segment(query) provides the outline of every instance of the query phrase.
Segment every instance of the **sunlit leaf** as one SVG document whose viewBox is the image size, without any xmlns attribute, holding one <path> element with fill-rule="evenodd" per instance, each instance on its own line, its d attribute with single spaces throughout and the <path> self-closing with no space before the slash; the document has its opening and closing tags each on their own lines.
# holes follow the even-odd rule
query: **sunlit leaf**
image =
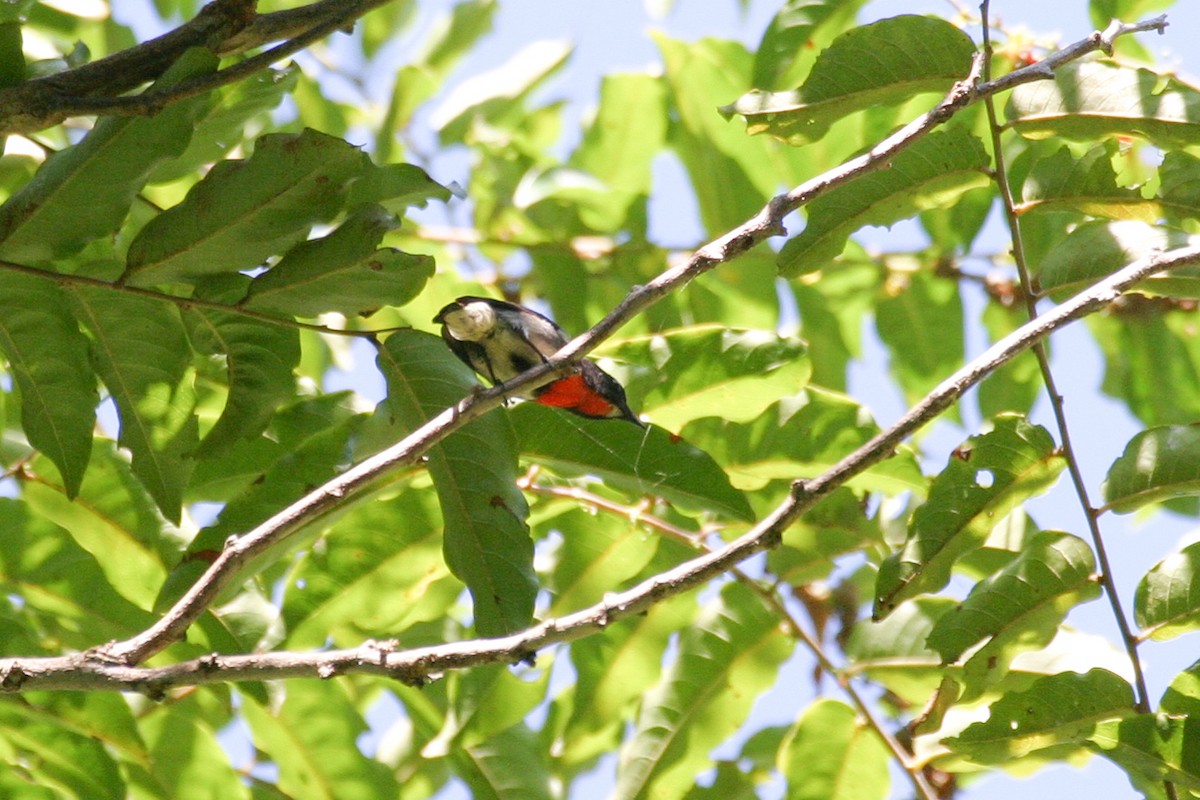
<svg viewBox="0 0 1200 800">
<path fill-rule="evenodd" d="M 1200 544 L 1191 544 L 1168 556 L 1151 568 L 1139 583 L 1135 597 L 1135 618 L 1144 635 L 1148 635 L 1157 640 L 1165 640 L 1200 628 Z"/>
<path fill-rule="evenodd" d="M 889 169 L 873 172 L 827 192 L 807 206 L 808 219 L 804 230 L 785 244 L 779 255 L 780 273 L 790 278 L 822 268 L 843 252 L 848 236 L 860 228 L 869 225 L 890 225 L 923 210 L 948 204 L 965 192 L 988 184 L 987 170 L 989 159 L 981 141 L 964 129 L 952 128 L 934 132 L 900 153 L 891 161 Z"/>
<path fill-rule="evenodd" d="M 823 138 L 832 121 L 854 112 L 884 104 L 897 104 L 919 94 L 934 92 L 943 94 L 957 81 L 967 77 L 976 47 L 969 37 L 959 28 L 942 19 L 913 15 L 902 15 L 853 28 L 836 39 L 817 59 L 803 85 L 793 92 L 750 92 L 720 111 L 728 117 L 738 114 L 746 118 L 748 133 L 767 132 L 796 146 Z"/>
<path fill-rule="evenodd" d="M 1123 453 L 1110 467 L 1104 485 L 1104 495 L 1107 506 L 1118 513 L 1127 513 L 1145 505 L 1172 497 L 1200 494 L 1200 425 L 1176 425 L 1148 429 L 1138 433 L 1127 444 Z"/>
<path fill-rule="evenodd" d="M 798 800 L 882 800 L 888 796 L 889 783 L 888 768 L 889 752 L 876 733 L 867 726 L 852 707 L 832 699 L 822 699 L 810 706 L 792 728 L 780 756 L 781 768 L 789 782 L 789 797 Z"/>
<path fill-rule="evenodd" d="M 1139 135 L 1163 147 L 1182 147 L 1195 142 L 1200 132 L 1200 92 L 1177 78 L 1104 60 L 1084 60 L 1055 68 L 1053 79 L 1022 84 L 1013 90 L 1006 110 L 1012 126 L 1023 135 L 1035 139 L 1061 137 L 1079 141 L 1090 141 L 1114 135 Z"/>
<path fill-rule="evenodd" d="M 995 524 L 1019 504 L 1051 487 L 1066 464 L 1047 431 L 1014 415 L 998 418 L 992 431 L 972 437 L 954 451 L 946 468 L 935 479 L 926 502 L 915 511 L 905 544 L 882 563 L 878 577 L 874 613 L 877 618 L 887 615 L 903 600 L 924 592 L 940 590 L 948 581 L 952 565 L 958 557 L 980 545 Z"/>
<path fill-rule="evenodd" d="M 851 23 L 858 8 L 864 4 L 865 0 L 786 0 L 767 27 L 756 51 L 752 84 L 760 90 L 786 89 L 809 71 L 819 49 L 823 51 L 833 36 Z"/>
</svg>

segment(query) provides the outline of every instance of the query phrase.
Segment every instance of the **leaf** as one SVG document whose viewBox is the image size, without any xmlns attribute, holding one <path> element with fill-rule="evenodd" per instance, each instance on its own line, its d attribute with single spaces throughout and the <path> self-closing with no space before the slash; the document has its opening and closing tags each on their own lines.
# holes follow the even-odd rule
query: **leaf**
<svg viewBox="0 0 1200 800">
<path fill-rule="evenodd" d="M 87 359 L 88 343 L 68 309 L 66 295 L 52 282 L 22 274 L 8 273 L 0 284 L 0 348 L 7 358 L 9 371 L 20 392 L 22 426 L 31 446 L 47 456 L 62 474 L 68 497 L 77 495 L 90 457 L 96 406 L 98 402 L 94 374 Z"/>
<path fill-rule="evenodd" d="M 1148 780 L 1157 783 L 1168 781 L 1189 792 L 1200 792 L 1200 766 L 1196 762 L 1196 754 L 1200 752 L 1200 721 L 1193 717 L 1174 717 L 1163 714 L 1143 714 L 1135 717 L 1109 720 L 1097 725 L 1090 739 L 1101 753 L 1131 773 L 1131 778 L 1139 774 Z"/>
<path fill-rule="evenodd" d="M 556 551 L 556 564 L 546 586 L 555 594 L 550 614 L 560 616 L 601 601 L 606 594 L 626 585 L 643 571 L 655 556 L 656 548 L 647 540 L 645 531 L 635 521 L 616 521 L 608 517 L 598 517 L 592 510 L 572 502 L 539 514 L 535 530 L 535 539 L 544 538 L 536 534 L 540 531 L 546 535 L 556 532 L 562 537 L 562 544 Z"/>
<path fill-rule="evenodd" d="M 278 789 L 289 795 L 328 799 L 351 797 L 367 800 L 399 797 L 400 787 L 385 765 L 364 755 L 356 746 L 356 738 L 368 728 L 339 682 L 291 681 L 287 683 L 285 699 L 276 711 L 267 711 L 258 702 L 243 697 L 242 712 L 250 727 L 255 747 L 267 755 L 279 770 Z"/>
<path fill-rule="evenodd" d="M 358 210 L 365 206 L 380 206 L 394 215 L 400 215 L 409 207 L 425 208 L 430 198 L 445 202 L 451 198 L 450 190 L 436 182 L 422 169 L 414 165 L 402 163 L 377 165 L 373 163 L 364 163 L 364 172 L 350 187 L 349 206 Z"/>
<path fill-rule="evenodd" d="M 81 285 L 73 289 L 74 310 L 91 335 L 91 361 L 117 407 L 121 422 L 119 444 L 130 450 L 133 470 L 168 519 L 179 525 L 183 493 L 194 465 L 191 455 L 199 442 L 194 390 L 186 376 L 192 354 L 179 314 L 169 305 L 134 296 Z"/>
<path fill-rule="evenodd" d="M 77 543 L 92 556 L 112 587 L 139 608 L 149 609 L 166 574 L 164 559 L 175 555 L 179 544 L 170 531 L 166 531 L 139 483 L 132 479 L 129 466 L 115 451 L 110 441 L 97 440 L 90 467 L 77 495 L 73 496 L 47 476 L 23 486 L 22 495 L 32 511 L 66 530 Z"/>
<path fill-rule="evenodd" d="M 1093 147 L 1081 155 L 1065 144 L 1049 156 L 1036 157 L 1021 189 L 1021 202 L 1015 209 L 1020 215 L 1041 209 L 1070 210 L 1094 216 L 1153 223 L 1163 213 L 1160 204 L 1143 196 L 1137 189 L 1119 186 L 1112 160 L 1117 151 L 1117 142 L 1112 141 Z"/>
<path fill-rule="evenodd" d="M 218 161 L 231 150 L 243 142 L 248 130 L 253 130 L 266 124 L 269 112 L 294 90 L 301 72 L 297 65 L 291 64 L 278 69 L 269 69 L 258 71 L 222 89 L 216 96 L 216 102 L 207 104 L 194 123 L 193 133 L 186 149 L 176 157 L 158 165 L 149 176 L 148 184 L 164 183 L 192 177 L 200 168 Z"/>
<path fill-rule="evenodd" d="M 707 417 L 690 424 L 684 431 L 686 435 L 707 443 L 714 458 L 726 467 L 736 488 L 754 493 L 753 497 L 764 501 L 760 491 L 768 482 L 820 475 L 880 431 L 860 404 L 845 396 L 811 387 L 801 392 L 778 400 L 752 423 L 736 424 L 714 417 Z M 926 483 L 911 452 L 902 449 L 895 457 L 864 471 L 846 483 L 860 496 L 876 490 L 890 495 L 909 491 L 923 496 Z"/>
<path fill-rule="evenodd" d="M 926 642 L 938 620 L 957 606 L 957 601 L 945 597 L 921 596 L 900 605 L 892 614 L 879 621 L 863 621 L 854 626 L 847 644 L 847 654 L 858 671 L 910 703 L 919 706 L 925 703 L 938 687 L 947 670 L 940 657 Z"/>
<path fill-rule="evenodd" d="M 1059 300 L 1083 290 L 1128 264 L 1155 253 L 1200 243 L 1200 237 L 1136 221 L 1091 221 L 1078 225 L 1050 249 L 1043 260 L 1037 274 L 1039 288 Z M 1137 285 L 1136 290 L 1147 293 L 1167 293 L 1200 297 L 1200 268 L 1186 267 L 1150 278 Z"/>
<path fill-rule="evenodd" d="M 889 225 L 924 210 L 949 204 L 969 190 L 987 185 L 988 156 L 981 141 L 965 129 L 951 128 L 934 132 L 896 155 L 888 169 L 873 172 L 827 192 L 807 205 L 808 219 L 803 231 L 784 245 L 778 259 L 781 275 L 790 278 L 822 268 L 842 252 L 850 235 L 860 228 L 869 225 Z"/>
<path fill-rule="evenodd" d="M 759 598 L 737 582 L 724 585 L 720 597 L 710 602 L 696 623 L 685 630 L 679 641 L 678 655 L 658 685 L 647 693 L 633 734 L 620 754 L 614 800 L 646 796 L 677 797 L 695 785 L 695 776 L 710 766 L 709 752 L 740 726 L 750 711 L 755 698 L 773 682 L 778 668 L 790 653 L 793 643 L 780 632 L 777 618 L 766 609 Z"/>
<path fill-rule="evenodd" d="M 1006 673 L 1013 658 L 1020 652 L 1039 649 L 1052 641 L 1071 608 L 1099 596 L 1101 590 L 1095 575 L 1095 564 L 1091 549 L 1084 541 L 1068 534 L 1046 531 L 1036 535 L 1018 555 L 997 573 L 978 584 L 961 605 L 939 619 L 930 634 L 928 645 L 939 652 L 946 663 L 957 661 L 972 647 L 985 643 L 970 654 L 965 666 L 963 700 L 972 700 Z"/>
<path fill-rule="evenodd" d="M 462 590 L 462 584 L 450 575 L 442 556 L 442 526 L 430 492 L 407 488 L 394 497 L 377 497 L 358 505 L 338 519 L 336 535 L 326 537 L 320 548 L 311 548 L 299 563 L 286 587 L 281 610 L 288 634 L 287 645 L 295 650 L 319 647 L 328 641 L 337 646 L 357 646 L 365 637 L 394 638 L 408 645 L 413 628 L 423 622 L 439 622 L 448 617 Z M 378 536 L 380 530 L 392 530 L 392 536 Z"/>
<path fill-rule="evenodd" d="M 252 281 L 244 304 L 246 308 L 287 316 L 314 317 L 326 312 L 335 312 L 350 316 L 366 316 L 385 305 L 402 306 L 417 295 L 434 272 L 433 258 L 413 255 L 391 248 L 376 249 L 384 234 L 396 226 L 396 221 L 379 206 L 365 208 L 352 215 L 331 234 L 296 245 L 272 268 Z"/>
<path fill-rule="evenodd" d="M 573 641 L 570 646 L 570 660 L 577 677 L 571 697 L 570 713 L 563 732 L 563 763 L 572 766 L 585 764 L 598 755 L 614 751 L 621 738 L 622 728 L 642 698 L 661 678 L 663 655 L 676 633 L 690 625 L 695 620 L 696 606 L 690 596 L 684 595 L 652 606 L 645 615 L 635 617 L 607 630 L 603 636 L 595 636 Z"/>
<path fill-rule="evenodd" d="M 879 619 L 891 612 L 902 601 L 923 592 L 936 591 L 946 585 L 954 560 L 980 545 L 997 522 L 1024 501 L 1049 490 L 1066 464 L 1047 431 L 1015 415 L 996 418 L 993 431 L 972 437 L 954 451 L 946 468 L 934 479 L 927 501 L 914 512 L 905 544 L 882 563 L 877 580 L 874 616 Z"/>
<path fill-rule="evenodd" d="M 1193 323 L 1191 314 L 1161 313 L 1154 300 L 1131 295 L 1126 297 L 1119 313 L 1092 317 L 1088 322 L 1104 355 L 1105 374 L 1102 386 L 1104 392 L 1125 402 L 1131 412 L 1145 424 L 1152 426 L 1193 423 L 1200 415 L 1200 349 L 1197 344 L 1200 334 Z"/>
<path fill-rule="evenodd" d="M 915 404 L 964 361 L 963 305 L 957 283 L 922 271 L 906 276 L 906 280 L 888 280 L 888 295 L 880 299 L 876 307 L 876 324 L 880 338 L 889 350 L 891 370 L 896 376 L 908 403 Z"/>
<path fill-rule="evenodd" d="M 1128 442 L 1122 455 L 1116 459 L 1109 469 L 1103 488 L 1106 506 L 1118 513 L 1128 513 L 1146 505 L 1173 497 L 1200 495 L 1200 424 L 1156 427 L 1141 431 Z"/>
<path fill-rule="evenodd" d="M 620 361 L 645 367 L 631 367 L 633 374 L 626 384 L 632 396 L 643 396 L 642 407 L 645 414 L 657 424 L 669 429 L 678 429 L 693 420 L 709 416 L 719 416 L 732 422 L 748 422 L 756 418 L 780 396 L 793 394 L 806 386 L 811 370 L 805 344 L 800 339 L 757 330 L 742 330 L 716 325 L 703 325 L 660 332 L 654 335 L 625 341 L 614 352 Z"/>
<path fill-rule="evenodd" d="M 251 796 L 238 771 L 229 764 L 229 757 L 222 748 L 218 735 L 206 719 L 203 711 L 193 699 L 155 706 L 139 717 L 139 729 L 146 740 L 147 762 L 155 783 L 167 796 L 181 798 L 217 797 L 246 800 Z"/>
<path fill-rule="evenodd" d="M 526 523 L 528 507 L 515 485 L 517 474 L 517 443 L 506 417 L 492 412 L 459 430 L 428 451 L 428 468 L 438 494 L 444 521 L 444 555 L 451 572 L 469 587 L 474 603 L 475 626 L 480 636 L 504 635 L 526 627 L 531 618 L 537 585 L 532 566 L 533 550 Z M 389 336 L 380 352 L 379 365 L 388 380 L 388 397 L 383 408 L 397 419 L 404 431 L 412 431 L 435 414 L 460 399 L 476 385 L 467 368 L 452 355 L 438 337 L 415 331 L 398 331 Z"/>
<path fill-rule="evenodd" d="M 205 436 L 195 454 L 196 458 L 212 458 L 224 453 L 238 441 L 258 436 L 265 429 L 277 407 L 292 397 L 295 384 L 293 371 L 300 361 L 299 337 L 296 330 L 266 323 L 229 312 L 192 308 L 184 316 L 193 348 L 201 354 L 224 357 L 228 394 L 220 417 Z"/>
<path fill-rule="evenodd" d="M 5 702 L 0 703 L 0 747 L 9 770 L 17 768 L 34 784 L 61 788 L 61 796 L 102 800 L 121 800 L 126 797 L 127 788 L 116 761 L 101 742 L 77 731 L 64 721 L 42 711 L 18 698 L 5 698 Z"/>
<path fill-rule="evenodd" d="M 1107 721 L 1122 719 L 1133 715 L 1133 690 L 1125 680 L 1106 670 L 1094 669 L 1084 674 L 1069 672 L 1048 676 L 1035 681 L 1027 690 L 1009 692 L 991 705 L 988 720 L 968 725 L 958 736 L 944 739 L 943 743 L 953 751 L 980 763 L 999 764 L 1059 745 L 1084 743 Z"/>
<path fill-rule="evenodd" d="M 6 532 L 6 545 L 0 557 L 0 570 L 6 590 L 22 598 L 25 611 L 39 620 L 38 640 L 43 647 L 85 649 L 103 641 L 126 638 L 144 629 L 155 620 L 150 614 L 117 592 L 94 556 L 82 547 L 63 529 L 21 501 L 5 498 L 0 500 L 0 519 Z M 4 654 L 14 656 L 29 655 L 31 651 L 13 651 L 11 642 L 5 646 Z M 120 552 L 124 547 L 117 546 L 105 553 Z"/>
<path fill-rule="evenodd" d="M 745 521 L 753 521 L 754 515 L 744 495 L 730 485 L 728 478 L 712 457 L 656 425 L 644 430 L 631 424 L 613 420 L 595 420 L 571 416 L 565 412 L 525 402 L 509 413 L 519 441 L 521 453 L 566 475 L 590 474 L 599 477 L 608 485 L 639 495 L 659 497 L 687 509 L 701 509 Z"/>
<path fill-rule="evenodd" d="M 483 741 L 469 745 L 465 749 L 477 769 L 467 775 L 467 783 L 473 790 L 472 797 L 494 797 L 500 800 L 550 800 L 555 796 L 551 789 L 551 773 L 546 762 L 547 758 L 540 738 L 525 724 L 518 724 L 491 736 Z"/>
<path fill-rule="evenodd" d="M 280 252 L 304 239 L 313 224 L 329 220 L 343 207 L 349 183 L 363 171 L 367 156 L 343 140 L 309 130 L 296 134 L 270 134 L 259 138 L 249 159 L 220 161 L 189 191 L 183 202 L 151 219 L 129 246 L 126 274 L 130 283 L 141 286 L 192 280 L 200 276 L 258 268 L 267 257 Z"/>
<path fill-rule="evenodd" d="M 854 112 L 883 105 L 899 104 L 919 94 L 934 92 L 942 94 L 969 73 L 976 46 L 962 30 L 943 19 L 914 15 L 902 15 L 854 28 L 839 36 L 817 59 L 803 85 L 794 92 L 750 92 L 720 111 L 727 118 L 737 114 L 746 118 L 748 134 L 767 132 L 795 146 L 822 139 L 834 121 Z"/>
<path fill-rule="evenodd" d="M 1135 618 L 1144 635 L 1159 641 L 1166 640 L 1200 628 L 1200 568 L 1200 543 L 1193 543 L 1166 557 L 1149 570 L 1139 583 L 1135 595 Z"/>
<path fill-rule="evenodd" d="M 878 736 L 863 722 L 853 708 L 841 702 L 822 698 L 809 706 L 790 731 L 779 756 L 780 767 L 788 781 L 789 788 L 788 797 L 794 800 L 884 800 L 888 795 L 889 785 L 888 766 L 890 753 Z"/>
<path fill-rule="evenodd" d="M 491 71 L 474 76 L 458 84 L 432 113 L 430 124 L 438 131 L 443 144 L 462 140 L 475 117 L 487 118 L 489 111 L 504 109 L 521 100 L 561 67 L 571 53 L 572 47 L 567 42 L 544 40 L 528 45 L 514 55 L 504 64 Z"/>
<path fill-rule="evenodd" d="M 1123 66 L 1109 60 L 1091 60 L 1071 63 L 1055 68 L 1053 79 L 1024 84 L 1013 89 L 1006 111 L 1011 125 L 1020 134 L 1032 139 L 1060 137 L 1076 141 L 1093 141 L 1110 136 L 1129 135 L 1142 136 L 1165 149 L 1180 149 L 1194 142 L 1200 134 L 1200 92 L 1172 76 L 1159 74 L 1148 69 Z"/>
<path fill-rule="evenodd" d="M 772 90 L 795 84 L 792 77 L 807 74 L 815 57 L 809 53 L 827 42 L 832 35 L 853 23 L 855 13 L 866 0 L 786 0 L 769 24 L 756 50 L 752 81 L 752 85 L 761 89 Z"/>
<path fill-rule="evenodd" d="M 679 118 L 669 131 L 669 143 L 688 171 L 705 231 L 714 236 L 724 233 L 755 215 L 761 209 L 763 201 L 778 191 L 783 166 L 766 140 L 746 140 L 743 133 L 725 122 L 713 109 L 714 98 L 733 96 L 744 90 L 752 65 L 752 57 L 741 43 L 715 39 L 687 42 L 671 39 L 662 34 L 655 36 L 662 58 L 670 101 Z"/>
<path fill-rule="evenodd" d="M 211 104 L 207 94 L 172 103 L 153 117 L 103 117 L 82 140 L 48 159 L 34 178 L 0 207 L 0 258 L 27 263 L 41 263 L 74 255 L 92 240 L 112 235 L 122 224 L 135 198 L 156 166 L 184 151 L 190 140 L 195 122 Z M 154 86 L 164 90 L 185 79 L 214 71 L 218 61 L 209 51 L 194 47 L 176 62 Z"/>
<path fill-rule="evenodd" d="M 1095 566 L 1091 550 L 1087 543 L 1077 537 L 1053 531 L 1044 531 L 1037 534 L 1016 557 L 998 572 L 976 585 L 960 605 L 939 619 L 930 634 L 927 644 L 940 653 L 945 663 L 957 661 L 969 648 L 985 640 L 1019 635 L 1035 618 L 1039 625 L 1045 621 L 1041 612 L 1048 611 L 1052 620 L 1031 650 L 1046 644 L 1052 637 L 1068 610 L 1083 599 L 1096 596 L 1100 590 L 1093 578 Z"/>
<path fill-rule="evenodd" d="M 873 309 L 876 290 L 881 284 L 881 274 L 874 264 L 847 264 L 812 275 L 820 280 L 793 281 L 788 284 L 795 297 L 801 321 L 801 335 L 809 345 L 809 358 L 813 365 L 812 383 L 834 391 L 846 392 L 846 370 L 851 359 L 861 354 L 861 343 L 865 316 Z"/>
</svg>

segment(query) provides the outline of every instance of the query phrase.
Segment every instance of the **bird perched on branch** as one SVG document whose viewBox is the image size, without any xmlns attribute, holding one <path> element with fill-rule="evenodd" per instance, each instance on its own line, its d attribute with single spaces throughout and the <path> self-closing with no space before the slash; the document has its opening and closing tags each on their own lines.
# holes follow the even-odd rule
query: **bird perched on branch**
<svg viewBox="0 0 1200 800">
<path fill-rule="evenodd" d="M 499 385 L 544 362 L 569 341 L 565 332 L 549 318 L 519 305 L 488 298 L 464 296 L 442 308 L 432 321 L 442 324 L 441 335 L 454 354 L 476 372 Z M 581 416 L 592 418 L 622 419 L 645 427 L 628 406 L 624 390 L 620 383 L 590 360 L 583 359 L 574 373 L 532 390 L 526 397 L 544 405 L 562 408 Z"/>
</svg>

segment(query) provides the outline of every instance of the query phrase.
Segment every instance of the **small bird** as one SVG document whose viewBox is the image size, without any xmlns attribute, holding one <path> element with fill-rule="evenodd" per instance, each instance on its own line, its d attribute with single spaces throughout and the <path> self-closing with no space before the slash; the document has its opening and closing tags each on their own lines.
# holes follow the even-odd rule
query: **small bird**
<svg viewBox="0 0 1200 800">
<path fill-rule="evenodd" d="M 569 341 L 567 335 L 556 323 L 539 313 L 515 304 L 488 298 L 464 296 L 442 308 L 432 321 L 442 324 L 441 335 L 454 354 L 476 372 L 499 385 L 544 362 Z M 544 405 L 561 408 L 581 416 L 592 418 L 622 419 L 645 427 L 628 406 L 624 389 L 619 382 L 593 362 L 585 359 L 579 363 L 577 372 L 533 390 L 526 397 Z"/>
</svg>

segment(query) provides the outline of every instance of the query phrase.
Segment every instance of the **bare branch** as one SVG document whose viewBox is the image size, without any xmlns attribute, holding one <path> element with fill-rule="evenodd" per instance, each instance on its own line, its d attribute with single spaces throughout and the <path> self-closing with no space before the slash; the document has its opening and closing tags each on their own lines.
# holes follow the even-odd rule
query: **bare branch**
<svg viewBox="0 0 1200 800">
<path fill-rule="evenodd" d="M 141 115 L 155 113 L 171 103 L 240 80 L 340 29 L 350 28 L 359 17 L 390 0 L 320 0 L 304 7 L 256 16 L 253 0 L 215 0 L 204 7 L 196 17 L 164 35 L 90 63 L 0 90 L 0 134 L 31 133 L 60 123 L 69 117 L 93 114 Z M 282 39 L 283 44 L 223 70 L 182 82 L 171 89 L 128 96 L 122 94 L 159 77 L 191 47 L 205 47 L 221 55 L 233 55 Z"/>
</svg>

